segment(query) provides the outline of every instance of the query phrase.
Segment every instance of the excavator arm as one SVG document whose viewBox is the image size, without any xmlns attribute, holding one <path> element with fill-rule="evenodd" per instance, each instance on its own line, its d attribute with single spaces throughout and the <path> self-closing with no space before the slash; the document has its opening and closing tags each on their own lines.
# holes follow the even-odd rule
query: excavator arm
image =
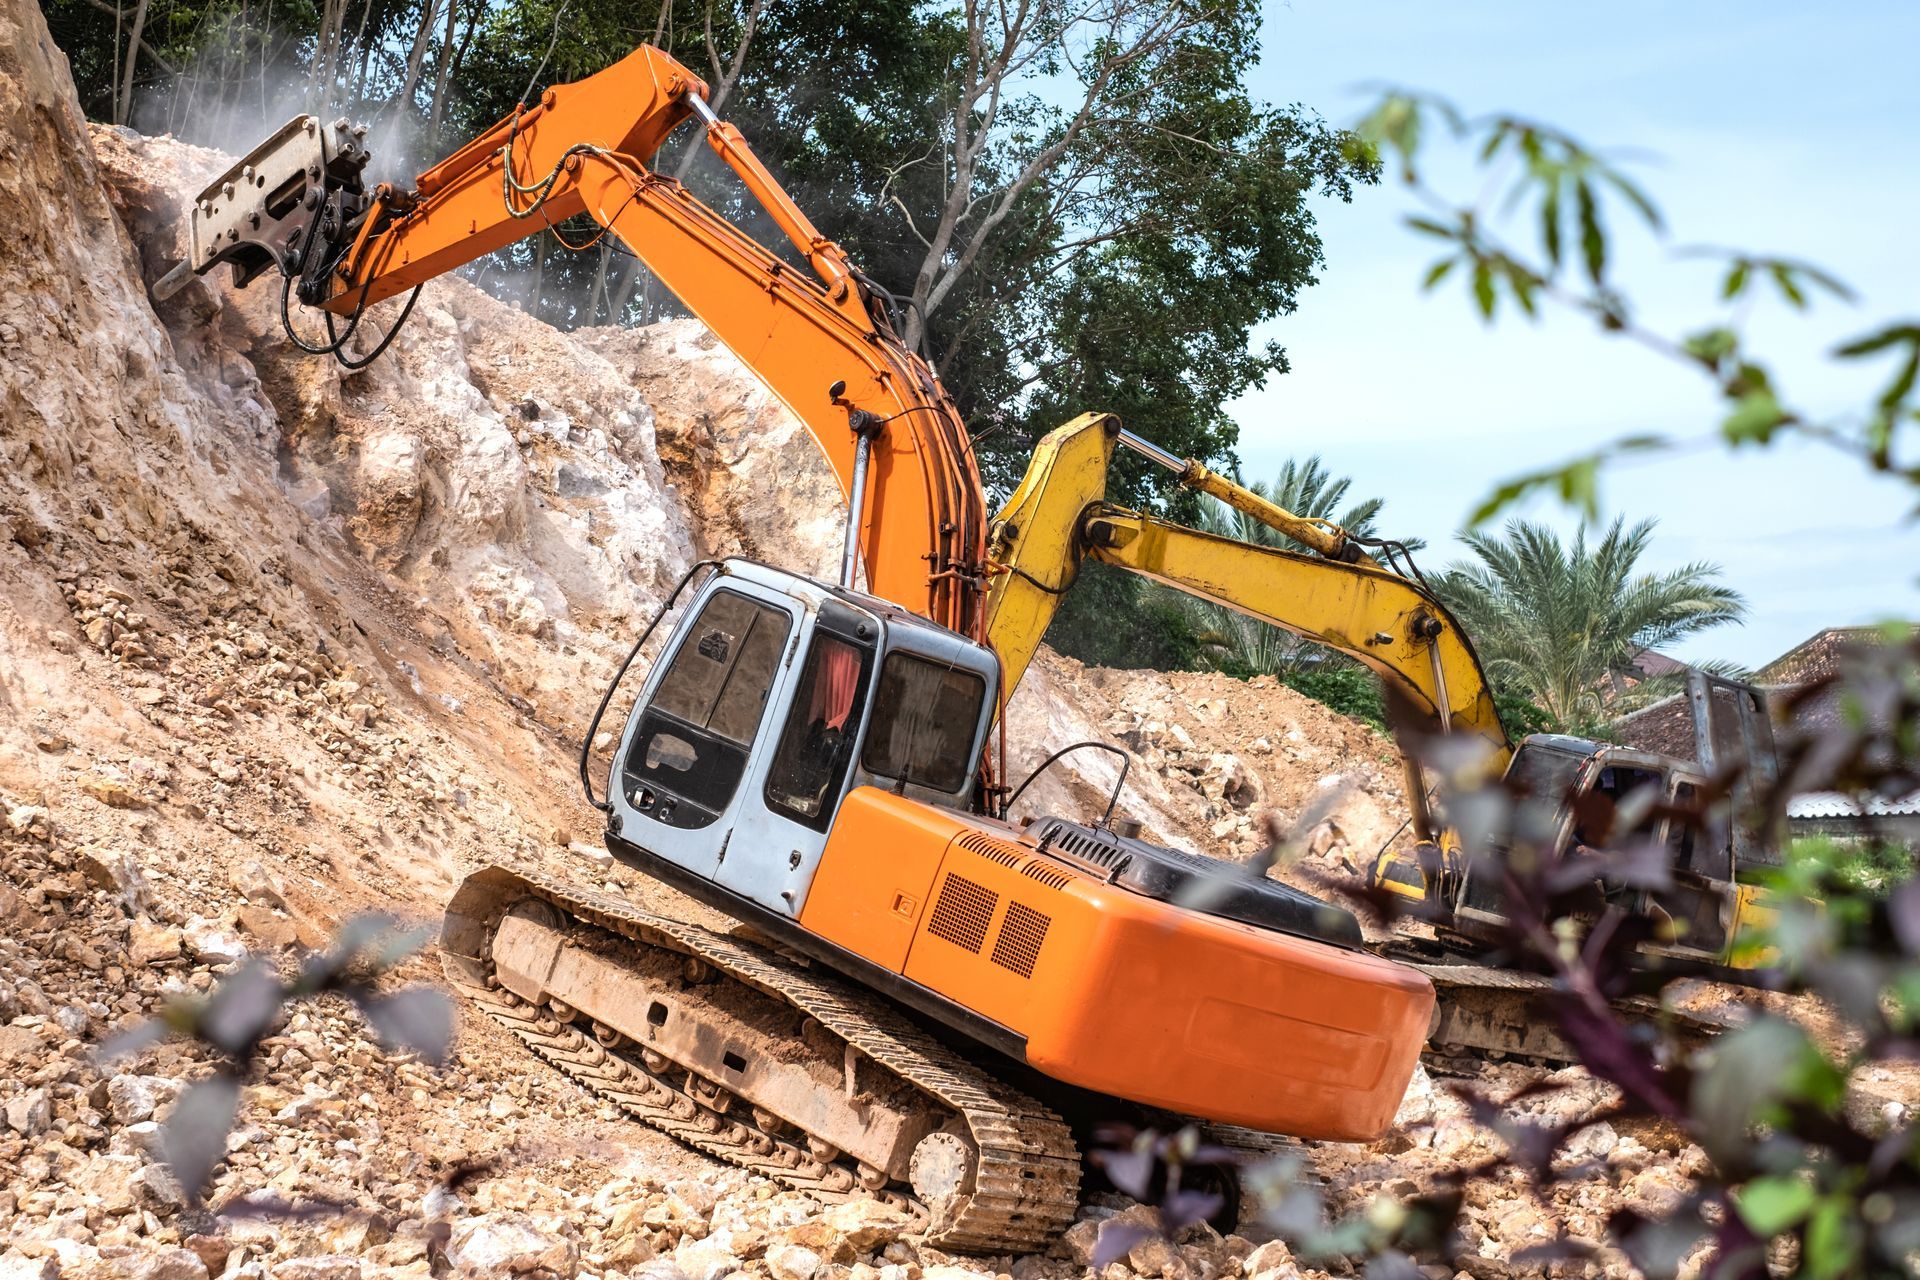
<svg viewBox="0 0 1920 1280">
<path fill-rule="evenodd" d="M 753 154 L 737 130 L 707 109 L 705 83 L 657 48 L 644 47 L 590 78 L 552 88 L 420 176 L 411 190 L 363 189 L 358 177 L 368 158 L 358 129 L 298 118 L 201 194 L 193 212 L 191 272 L 232 262 L 238 284 L 275 265 L 299 299 L 355 326 L 368 307 L 520 239 L 584 214 L 626 246 L 807 425 L 835 471 L 852 510 L 843 580 L 851 583 L 856 559 L 872 592 L 977 640 L 984 635 L 985 499 L 964 424 L 928 364 L 898 340 L 884 305 L 838 247 L 819 233 Z M 697 114 L 708 142 L 805 257 L 812 272 L 797 271 L 648 164 L 675 128 Z M 155 289 L 161 297 L 185 279 L 177 270 Z"/>
<path fill-rule="evenodd" d="M 996 576 L 989 606 L 989 639 L 1001 656 L 1009 689 L 1018 684 L 1082 561 L 1103 562 L 1276 626 L 1347 655 L 1374 671 L 1405 705 L 1427 718 L 1432 728 L 1479 737 L 1503 768 L 1512 751 L 1472 645 L 1446 608 L 1422 583 L 1375 564 L 1337 528 L 1292 514 L 1195 463 L 1177 459 L 1125 433 L 1111 416 L 1089 414 L 1050 433 L 1038 446 L 1023 481 L 993 520 L 989 553 Z M 1316 549 L 1317 554 L 1300 554 L 1212 535 L 1105 502 L 1107 478 L 1116 447 L 1131 447 L 1178 472 L 1185 485 L 1214 495 Z M 1408 759 L 1409 801 L 1419 839 L 1436 838 L 1418 765 Z"/>
</svg>

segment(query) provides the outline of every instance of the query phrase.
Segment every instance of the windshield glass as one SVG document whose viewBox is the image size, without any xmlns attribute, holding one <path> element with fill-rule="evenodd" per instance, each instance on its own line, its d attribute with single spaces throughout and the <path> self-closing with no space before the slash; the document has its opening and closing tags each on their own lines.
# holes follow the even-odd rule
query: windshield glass
<svg viewBox="0 0 1920 1280">
<path fill-rule="evenodd" d="M 1532 803 L 1556 811 L 1566 804 L 1586 757 L 1523 744 L 1516 753 L 1508 769 L 1507 777 L 1509 784 L 1526 795 Z"/>
<path fill-rule="evenodd" d="M 903 652 L 893 652 L 885 658 L 862 758 L 866 771 L 884 777 L 901 779 L 944 792 L 957 792 L 964 786 L 974 767 L 971 752 L 985 694 L 985 681 L 973 672 L 958 670 Z"/>
</svg>

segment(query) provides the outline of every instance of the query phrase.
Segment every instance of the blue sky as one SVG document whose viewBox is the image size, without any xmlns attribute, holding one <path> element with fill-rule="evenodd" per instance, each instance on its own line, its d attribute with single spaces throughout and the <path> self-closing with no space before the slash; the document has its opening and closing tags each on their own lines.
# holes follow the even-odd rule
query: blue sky
<svg viewBox="0 0 1920 1280">
<path fill-rule="evenodd" d="M 1920 309 L 1920 2 L 1806 6 L 1772 2 L 1616 3 L 1603 7 L 1532 3 L 1294 0 L 1266 6 L 1256 91 L 1271 102 L 1302 102 L 1338 124 L 1351 124 L 1373 99 L 1364 86 L 1383 82 L 1438 91 L 1471 113 L 1512 110 L 1567 128 L 1590 144 L 1642 156 L 1632 169 L 1663 209 L 1671 232 L 1664 242 L 1612 222 L 1621 235 L 1619 279 L 1653 328 L 1680 334 L 1718 318 L 1715 268 L 1675 258 L 1677 247 L 1709 242 L 1812 259 L 1857 288 L 1858 304 L 1824 303 L 1804 317 L 1767 300 L 1750 314 L 1747 331 L 1795 402 L 1825 413 L 1863 403 L 1885 369 L 1836 366 L 1823 355 L 1839 341 Z M 1391 179 L 1344 206 L 1324 201 L 1318 210 L 1328 262 L 1321 284 L 1305 293 L 1298 311 L 1262 332 L 1287 346 L 1294 370 L 1235 404 L 1246 476 L 1270 476 L 1283 458 L 1317 451 L 1360 492 L 1386 497 L 1385 531 L 1428 539 L 1423 565 L 1435 568 L 1460 551 L 1450 536 L 1498 478 L 1570 457 L 1616 435 L 1651 431 L 1696 439 L 1711 433 L 1720 411 L 1701 378 L 1565 315 L 1534 325 L 1510 316 L 1488 330 L 1452 281 L 1426 296 L 1418 285 L 1435 248 L 1400 224 L 1414 202 Z M 1920 526 L 1905 520 L 1915 495 L 1821 446 L 1795 445 L 1735 458 L 1713 448 L 1613 469 L 1603 487 L 1608 513 L 1660 517 L 1651 567 L 1712 560 L 1751 602 L 1751 620 L 1676 646 L 1677 656 L 1760 664 L 1822 627 L 1920 615 Z M 1480 183 L 1463 151 L 1442 143 L 1432 176 L 1450 194 L 1474 193 Z M 1523 511 L 1571 529 L 1577 518 L 1543 501 Z"/>
</svg>

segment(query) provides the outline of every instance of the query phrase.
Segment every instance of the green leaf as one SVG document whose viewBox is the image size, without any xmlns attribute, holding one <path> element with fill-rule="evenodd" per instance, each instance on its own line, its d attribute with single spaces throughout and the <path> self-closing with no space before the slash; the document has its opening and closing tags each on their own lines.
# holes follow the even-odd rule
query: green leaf
<svg viewBox="0 0 1920 1280">
<path fill-rule="evenodd" d="M 1811 1181 L 1794 1174 L 1755 1178 L 1738 1192 L 1737 1205 L 1741 1216 L 1755 1233 L 1763 1237 L 1775 1235 L 1800 1222 L 1814 1207 L 1819 1195 Z"/>
<path fill-rule="evenodd" d="M 1476 302 L 1484 320 L 1491 321 L 1494 314 L 1497 297 L 1494 277 L 1490 264 L 1484 260 L 1476 261 L 1472 286 Z"/>
<path fill-rule="evenodd" d="M 1557 177 L 1547 183 L 1541 207 L 1542 236 L 1548 259 L 1556 274 L 1562 260 L 1560 181 Z"/>
<path fill-rule="evenodd" d="M 1750 270 L 1749 263 L 1744 259 L 1736 259 L 1729 269 L 1722 285 L 1722 300 L 1731 301 L 1744 292 L 1748 285 Z"/>
<path fill-rule="evenodd" d="M 1583 256 L 1589 277 L 1595 285 L 1603 283 L 1606 265 L 1607 247 L 1604 232 L 1599 221 L 1597 206 L 1591 186 L 1583 179 L 1575 184 L 1576 205 L 1580 227 Z"/>
<path fill-rule="evenodd" d="M 1664 229 L 1663 217 L 1651 200 L 1637 185 L 1615 170 L 1605 168 L 1600 175 L 1633 205 L 1650 227 L 1657 231 Z"/>
<path fill-rule="evenodd" d="M 1861 1251 L 1862 1241 L 1861 1226 L 1847 1197 L 1829 1196 L 1820 1202 L 1808 1224 L 1804 1241 L 1803 1274 L 1821 1280 L 1850 1273 Z"/>
<path fill-rule="evenodd" d="M 1450 240 L 1464 239 L 1462 230 L 1457 224 L 1449 225 L 1430 218 L 1410 214 L 1405 220 L 1407 226 L 1413 230 L 1429 236 Z"/>
<path fill-rule="evenodd" d="M 1786 415 L 1770 390 L 1758 389 L 1741 396 L 1733 409 L 1722 422 L 1722 435 L 1732 446 L 1753 443 L 1763 445 L 1769 444 L 1776 429 L 1785 421 Z"/>
<path fill-rule="evenodd" d="M 1794 270 L 1786 264 L 1775 262 L 1769 270 L 1784 297 L 1797 309 L 1804 309 L 1807 304 L 1807 297 L 1796 281 Z"/>
<path fill-rule="evenodd" d="M 1687 337 L 1684 346 L 1689 355 L 1710 367 L 1714 367 L 1738 349 L 1738 335 L 1732 330 L 1721 326 L 1700 331 Z"/>
<path fill-rule="evenodd" d="M 1431 267 L 1424 278 L 1422 286 L 1423 290 L 1430 291 L 1440 283 L 1453 269 L 1458 264 L 1459 258 L 1446 258 L 1438 261 Z"/>
<path fill-rule="evenodd" d="M 1693 1079 L 1690 1101 L 1702 1144 L 1711 1158 L 1723 1167 L 1734 1166 L 1747 1156 L 1753 1127 L 1774 1116 L 1776 1105 L 1790 1099 L 1830 1110 L 1844 1097 L 1845 1077 L 1818 1050 L 1801 1027 L 1778 1018 L 1761 1015 L 1742 1028 L 1715 1041 L 1707 1067 Z"/>
<path fill-rule="evenodd" d="M 1920 325 L 1909 321 L 1894 324 L 1849 342 L 1835 349 L 1835 357 L 1845 359 L 1859 358 L 1901 345 L 1920 347 Z"/>
</svg>

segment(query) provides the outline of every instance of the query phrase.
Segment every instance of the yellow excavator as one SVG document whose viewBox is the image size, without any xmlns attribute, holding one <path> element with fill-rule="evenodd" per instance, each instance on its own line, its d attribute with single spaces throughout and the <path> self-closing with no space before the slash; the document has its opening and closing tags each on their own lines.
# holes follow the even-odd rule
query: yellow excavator
<svg viewBox="0 0 1920 1280">
<path fill-rule="evenodd" d="M 1468 639 L 1421 583 L 1373 563 L 1341 531 L 1300 518 L 1091 414 L 1046 437 L 1020 487 L 991 523 L 967 431 L 931 368 L 897 338 L 889 299 L 785 195 L 734 128 L 713 116 L 702 81 L 660 50 L 645 47 L 585 81 L 551 88 L 404 188 L 364 185 L 364 130 L 297 117 L 200 194 L 191 213 L 189 259 L 155 285 L 156 299 L 226 263 L 238 284 L 276 272 L 289 340 L 357 369 L 386 349 L 413 300 L 365 355 L 352 346 L 373 305 L 544 227 L 583 215 L 617 237 L 797 415 L 836 470 L 849 504 L 841 574 L 830 583 L 740 559 L 695 565 L 636 639 L 582 741 L 622 698 L 625 722 L 607 759 L 582 746 L 579 776 L 615 858 L 740 921 L 746 930 L 719 934 L 574 886 L 561 867 L 487 867 L 466 879 L 448 906 L 441 944 L 449 979 L 536 1051 L 606 1098 L 691 1145 L 800 1189 L 888 1196 L 924 1215 L 927 1238 L 945 1248 L 994 1252 L 1040 1248 L 1073 1218 L 1082 1174 L 1073 1118 L 1198 1118 L 1250 1145 L 1263 1133 L 1346 1141 L 1374 1139 L 1389 1124 L 1436 1016 L 1433 976 L 1375 953 L 1352 914 L 1285 885 L 1131 836 L 1106 812 L 1010 823 L 1004 709 L 1082 559 L 1101 560 L 1277 623 L 1355 657 L 1390 682 L 1425 726 L 1507 745 Z M 1131 448 L 1314 548 L 1303 556 L 1212 537 L 1104 501 L 1115 449 Z M 808 265 L 796 269 L 649 166 L 671 131 L 692 118 Z M 1409 766 L 1417 835 L 1435 836 L 1424 783 Z M 294 300 L 326 323 L 324 343 L 293 325 Z M 627 676 L 656 637 L 659 657 Z"/>
</svg>

